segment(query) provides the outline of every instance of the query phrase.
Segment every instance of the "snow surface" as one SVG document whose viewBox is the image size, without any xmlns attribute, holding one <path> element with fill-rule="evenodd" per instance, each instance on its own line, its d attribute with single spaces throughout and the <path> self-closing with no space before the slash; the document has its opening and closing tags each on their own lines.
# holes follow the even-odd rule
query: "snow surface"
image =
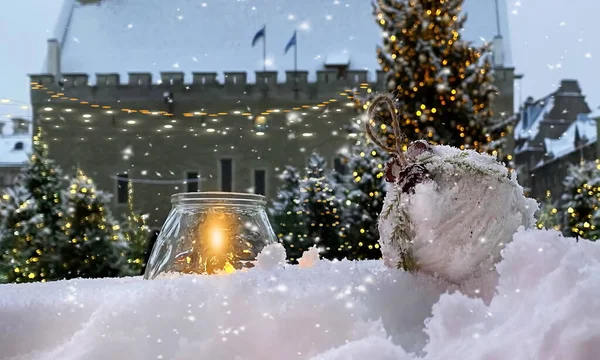
<svg viewBox="0 0 600 360">
<path fill-rule="evenodd" d="M 298 260 L 298 266 L 301 268 L 309 268 L 315 266 L 315 264 L 319 261 L 320 261 L 319 253 L 319 249 L 315 246 L 314 246 L 309 249 L 308 250 L 303 252 L 302 256 Z"/>
<path fill-rule="evenodd" d="M 309 70 L 310 79 L 314 80 L 316 70 L 322 69 L 328 54 L 346 54 L 351 60 L 351 69 L 370 69 L 372 73 L 379 68 L 375 54 L 376 45 L 381 44 L 381 30 L 373 18 L 371 0 L 244 0 L 130 0 L 124 1 L 104 0 L 99 4 L 95 3 L 86 5 L 76 4 L 66 34 L 62 57 L 62 70 L 66 73 L 120 73 L 123 82 L 127 80 L 127 72 L 151 72 L 156 83 L 160 71 L 182 71 L 186 73 L 187 81 L 191 83 L 191 71 L 217 72 L 222 82 L 224 71 L 246 71 L 250 82 L 254 81 L 256 71 L 262 69 L 262 39 L 253 49 L 251 42 L 254 34 L 266 24 L 267 54 L 267 69 L 283 71 L 293 69 L 293 53 L 284 54 L 284 49 L 295 29 L 297 32 L 298 56 L 298 70 Z M 465 0 L 464 9 L 470 16 L 464 31 L 465 38 L 474 42 L 491 41 L 497 32 L 495 1 Z M 506 0 L 499 0 L 501 30 L 504 36 L 506 66 L 510 66 L 510 47 Z"/>
<path fill-rule="evenodd" d="M 274 269 L 278 267 L 283 267 L 286 262 L 286 254 L 285 249 L 283 245 L 279 243 L 274 243 L 266 246 L 259 254 L 257 258 L 256 266 L 261 269 L 266 270 L 270 270 Z"/>
<path fill-rule="evenodd" d="M 269 271 L 254 269 L 229 275 L 193 276 L 147 281 L 138 278 L 64 281 L 48 284 L 0 285 L 0 345 L 2 360 L 187 359 L 243 360 L 286 359 L 339 360 L 368 358 L 380 360 L 429 359 L 561 359 L 580 360 L 595 359 L 600 349 L 600 244 L 565 238 L 555 231 L 534 230 L 518 233 L 503 252 L 504 260 L 497 266 L 499 277 L 487 279 L 481 285 L 498 283 L 495 294 L 489 294 L 489 302 L 467 294 L 477 294 L 477 285 L 466 285 L 460 290 L 428 276 L 387 269 L 380 261 L 342 262 L 319 261 L 309 268 L 290 266 Z"/>
</svg>

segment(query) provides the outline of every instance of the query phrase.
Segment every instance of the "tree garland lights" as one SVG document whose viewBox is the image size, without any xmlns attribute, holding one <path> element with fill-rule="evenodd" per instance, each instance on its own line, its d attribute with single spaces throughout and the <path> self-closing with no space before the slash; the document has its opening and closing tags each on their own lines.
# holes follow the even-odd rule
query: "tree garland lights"
<svg viewBox="0 0 600 360">
<path fill-rule="evenodd" d="M 489 131 L 493 114 L 490 104 L 497 91 L 493 84 L 493 70 L 490 60 L 491 53 L 489 44 L 479 47 L 475 47 L 461 39 L 460 32 L 466 20 L 466 16 L 460 14 L 463 0 L 377 0 L 374 6 L 374 15 L 384 34 L 383 46 L 377 49 L 378 62 L 387 75 L 387 88 L 396 98 L 395 105 L 408 141 L 423 139 L 436 143 L 454 146 L 464 149 L 486 150 L 486 145 L 494 140 Z M 389 116 L 382 110 L 378 113 L 384 120 L 383 126 L 389 125 Z M 371 104 L 368 100 L 362 107 L 366 110 Z"/>
</svg>

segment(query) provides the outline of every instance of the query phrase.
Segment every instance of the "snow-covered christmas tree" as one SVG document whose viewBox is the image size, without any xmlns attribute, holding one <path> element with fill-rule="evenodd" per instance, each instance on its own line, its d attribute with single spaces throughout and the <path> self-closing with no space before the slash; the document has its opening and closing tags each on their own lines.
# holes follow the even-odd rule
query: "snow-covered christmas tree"
<svg viewBox="0 0 600 360">
<path fill-rule="evenodd" d="M 337 190 L 337 185 L 331 174 L 323 157 L 314 153 L 309 157 L 305 175 L 301 182 L 302 202 L 302 209 L 307 217 L 308 231 L 308 238 L 316 245 L 321 249 L 322 256 L 329 259 L 335 258 L 340 259 L 346 257 L 349 251 L 349 245 L 342 221 L 342 199 L 336 196 Z"/>
<path fill-rule="evenodd" d="M 142 221 L 132 221 L 124 230 L 112 216 L 107 206 L 111 196 L 97 190 L 92 180 L 80 171 L 71 181 L 63 176 L 60 167 L 48 158 L 47 144 L 43 140 L 39 129 L 34 138 L 31 159 L 18 177 L 14 186 L 5 190 L 0 199 L 0 282 L 29 282 L 67 279 L 79 277 L 101 277 L 140 274 L 142 262 L 139 257 L 143 255 L 147 229 Z"/>
<path fill-rule="evenodd" d="M 64 186 L 61 169 L 47 157 L 47 144 L 42 140 L 41 129 L 33 136 L 33 148 L 30 160 L 16 180 L 15 185 L 4 193 L 0 202 L 0 261 L 2 273 L 0 280 L 8 282 L 23 282 L 44 281 L 48 279 L 65 278 L 69 270 L 68 265 L 62 261 L 61 253 L 67 244 L 67 238 L 63 230 L 66 225 L 63 209 L 62 190 Z"/>
<path fill-rule="evenodd" d="M 467 17 L 461 11 L 462 0 L 377 0 L 374 5 L 374 15 L 383 32 L 383 47 L 377 50 L 379 62 L 383 71 L 387 73 L 387 89 L 397 97 L 395 103 L 407 140 L 425 139 L 432 142 L 470 149 L 483 149 L 493 140 L 488 134 L 492 112 L 489 104 L 497 90 L 493 84 L 493 69 L 489 58 L 491 54 L 489 46 L 477 47 L 461 39 L 461 32 Z M 377 111 L 389 126 L 390 114 L 383 108 Z M 363 107 L 367 109 L 371 102 L 367 102 Z"/>
<path fill-rule="evenodd" d="M 282 184 L 278 191 L 277 197 L 273 202 L 269 210 L 271 218 L 271 222 L 277 235 L 282 242 L 286 249 L 287 256 L 290 261 L 295 262 L 302 254 L 306 250 L 313 244 L 308 238 L 308 219 L 303 209 L 303 194 L 301 191 L 301 185 L 302 179 L 297 169 L 291 166 L 287 166 L 280 176 Z"/>
<path fill-rule="evenodd" d="M 577 165 L 570 166 L 566 177 L 563 184 L 565 188 L 561 199 L 562 229 L 566 236 L 574 236 L 596 241 L 600 236 L 600 160 L 594 161 L 584 161 Z"/>
<path fill-rule="evenodd" d="M 76 175 L 70 182 L 69 187 L 65 195 L 66 215 L 67 222 L 65 231 L 70 244 L 61 255 L 70 270 L 66 278 L 76 278 L 81 277 L 86 278 L 115 277 L 127 272 L 127 255 L 128 249 L 118 222 L 113 217 L 107 206 L 112 196 L 97 189 L 92 179 L 79 170 Z"/>
<path fill-rule="evenodd" d="M 286 249 L 288 260 L 295 262 L 302 256 L 303 252 L 316 245 L 320 250 L 323 257 L 331 259 L 344 257 L 348 254 L 350 243 L 347 238 L 342 220 L 342 214 L 343 206 L 339 187 L 335 179 L 335 175 L 329 170 L 324 159 L 320 155 L 313 153 L 310 158 L 302 176 L 296 168 L 288 166 L 281 176 L 283 184 L 278 191 L 278 196 L 269 210 L 275 231 Z"/>
<path fill-rule="evenodd" d="M 550 191 L 547 191 L 545 200 L 540 203 L 540 208 L 536 216 L 537 222 L 536 226 L 540 229 L 553 229 L 559 231 L 561 228 L 561 222 L 560 213 L 557 206 L 556 202 L 552 200 Z"/>
<path fill-rule="evenodd" d="M 351 246 L 349 250 L 348 258 L 353 260 L 376 259 L 381 257 L 380 247 L 378 242 L 379 236 L 377 221 L 382 208 L 385 195 L 385 171 L 383 165 L 390 156 L 366 138 L 363 131 L 345 155 L 349 176 L 342 184 L 346 198 L 343 202 L 344 208 L 343 222 L 345 226 L 348 240 Z"/>
</svg>

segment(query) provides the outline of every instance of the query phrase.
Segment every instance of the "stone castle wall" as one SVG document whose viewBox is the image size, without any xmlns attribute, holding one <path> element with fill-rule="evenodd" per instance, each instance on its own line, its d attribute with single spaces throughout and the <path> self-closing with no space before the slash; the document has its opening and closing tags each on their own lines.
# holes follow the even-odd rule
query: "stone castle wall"
<svg viewBox="0 0 600 360">
<path fill-rule="evenodd" d="M 114 194 L 118 194 L 116 174 L 128 173 L 133 180 L 135 206 L 151 215 L 153 226 L 159 227 L 170 208 L 170 194 L 187 191 L 184 181 L 187 172 L 198 172 L 202 178 L 200 191 L 220 191 L 220 158 L 230 158 L 233 162 L 233 191 L 245 192 L 253 188 L 253 170 L 265 169 L 267 194 L 271 199 L 276 193 L 279 172 L 287 165 L 304 166 L 307 157 L 313 150 L 324 156 L 332 167 L 338 150 L 351 142 L 343 128 L 357 115 L 350 105 L 352 89 L 383 89 L 384 74 L 379 72 L 376 79 L 369 83 L 367 71 L 348 71 L 343 79 L 338 78 L 336 71 L 318 71 L 315 82 L 309 82 L 308 72 L 286 72 L 285 82 L 277 82 L 277 72 L 256 72 L 256 83 L 248 83 L 247 73 L 229 72 L 223 75 L 224 81 L 218 81 L 217 73 L 192 73 L 191 82 L 186 82 L 184 74 L 179 72 L 164 72 L 160 74 L 160 83 L 148 73 L 130 73 L 126 82 L 116 74 L 97 74 L 92 85 L 87 74 L 63 74 L 58 85 L 52 75 L 31 75 L 34 125 L 41 125 L 47 137 L 51 157 L 68 170 L 80 168 L 94 178 L 99 187 Z M 512 69 L 500 69 L 497 73 L 497 85 L 504 94 L 494 103 L 498 111 L 512 112 Z M 115 195 L 114 208 L 117 212 L 126 212 L 126 204 L 119 204 Z M 265 123 L 256 121 L 263 116 Z"/>
</svg>

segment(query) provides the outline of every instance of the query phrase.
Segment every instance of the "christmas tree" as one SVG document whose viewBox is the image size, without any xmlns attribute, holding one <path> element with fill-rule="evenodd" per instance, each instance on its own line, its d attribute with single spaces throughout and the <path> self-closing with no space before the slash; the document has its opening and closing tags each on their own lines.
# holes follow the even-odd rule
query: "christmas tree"
<svg viewBox="0 0 600 360">
<path fill-rule="evenodd" d="M 537 221 L 536 226 L 540 229 L 553 229 L 559 231 L 561 227 L 560 220 L 560 214 L 557 207 L 556 203 L 552 199 L 550 191 L 547 191 L 545 200 L 541 204 L 540 208 L 536 217 Z"/>
<path fill-rule="evenodd" d="M 148 216 L 140 214 L 134 209 L 133 194 L 133 187 L 131 181 L 128 184 L 128 212 L 122 225 L 122 229 L 128 248 L 128 256 L 127 261 L 131 270 L 131 275 L 141 275 L 145 270 L 146 262 L 152 250 L 149 243 L 150 237 L 150 230 L 147 224 Z"/>
<path fill-rule="evenodd" d="M 269 211 L 274 230 L 286 249 L 288 260 L 295 262 L 302 254 L 306 250 L 312 245 L 307 238 L 308 236 L 308 220 L 302 206 L 303 193 L 301 191 L 301 184 L 302 180 L 298 170 L 291 166 L 287 166 L 280 177 L 282 185 L 278 190 L 277 199 L 273 202 Z"/>
<path fill-rule="evenodd" d="M 354 260 L 375 259 L 381 258 L 381 252 L 379 248 L 378 216 L 381 211 L 385 194 L 385 182 L 384 165 L 389 156 L 362 135 L 358 138 L 345 156 L 348 168 L 350 172 L 350 178 L 344 182 L 346 200 L 344 204 L 344 222 L 351 247 L 347 258 Z"/>
<path fill-rule="evenodd" d="M 113 277 L 130 273 L 127 261 L 128 248 L 118 223 L 113 217 L 107 206 L 111 199 L 110 195 L 96 189 L 95 183 L 80 170 L 71 181 L 65 197 L 67 209 L 67 217 L 66 234 L 70 244 L 61 255 L 71 271 L 67 274 L 66 278 L 74 278 L 79 277 L 88 278 Z"/>
<path fill-rule="evenodd" d="M 563 183 L 565 188 L 562 196 L 560 209 L 562 216 L 562 227 L 563 231 L 566 236 L 575 236 L 591 240 L 597 240 L 600 236 L 600 214 L 598 210 L 600 203 L 600 160 L 593 161 L 584 161 L 577 165 L 570 166 L 568 174 Z"/>
<path fill-rule="evenodd" d="M 311 154 L 302 178 L 296 168 L 287 166 L 281 177 L 283 184 L 278 191 L 277 199 L 269 210 L 276 233 L 281 240 L 286 250 L 289 261 L 296 262 L 303 252 L 314 246 L 319 247 L 323 257 L 331 259 L 336 258 L 340 259 L 347 256 L 351 247 L 342 224 L 342 213 L 343 206 L 340 194 L 340 189 L 334 178 L 336 175 L 329 171 L 323 158 L 317 154 Z"/>
<path fill-rule="evenodd" d="M 304 177 L 301 182 L 302 202 L 302 208 L 307 218 L 308 229 L 307 236 L 311 243 L 305 250 L 314 244 L 320 248 L 322 256 L 329 259 L 341 259 L 347 256 L 351 247 L 345 233 L 345 229 L 341 223 L 342 217 L 342 200 L 336 196 L 337 185 L 327 167 L 325 160 L 314 152 L 309 158 Z"/>
<path fill-rule="evenodd" d="M 374 6 L 374 15 L 384 34 L 383 46 L 376 51 L 382 70 L 387 73 L 387 88 L 396 98 L 395 106 L 407 141 L 421 139 L 466 149 L 486 149 L 486 145 L 494 140 L 486 133 L 492 124 L 490 102 L 497 90 L 493 84 L 493 70 L 489 60 L 490 46 L 475 47 L 461 39 L 461 32 L 467 17 L 461 14 L 462 0 L 377 0 Z M 383 128 L 389 125 L 390 117 L 384 108 L 377 112 L 383 120 Z M 366 110 L 370 104 L 368 100 L 362 107 Z"/>
<path fill-rule="evenodd" d="M 69 264 L 62 261 L 62 254 L 65 247 L 68 243 L 64 230 L 67 225 L 64 217 L 62 191 L 64 184 L 60 168 L 47 158 L 47 144 L 43 141 L 39 130 L 33 138 L 33 148 L 29 163 L 25 167 L 17 178 L 14 186 L 3 194 L 0 203 L 0 269 L 3 275 L 0 280 L 8 282 L 29 282 L 65 278 L 69 271 Z"/>
</svg>

